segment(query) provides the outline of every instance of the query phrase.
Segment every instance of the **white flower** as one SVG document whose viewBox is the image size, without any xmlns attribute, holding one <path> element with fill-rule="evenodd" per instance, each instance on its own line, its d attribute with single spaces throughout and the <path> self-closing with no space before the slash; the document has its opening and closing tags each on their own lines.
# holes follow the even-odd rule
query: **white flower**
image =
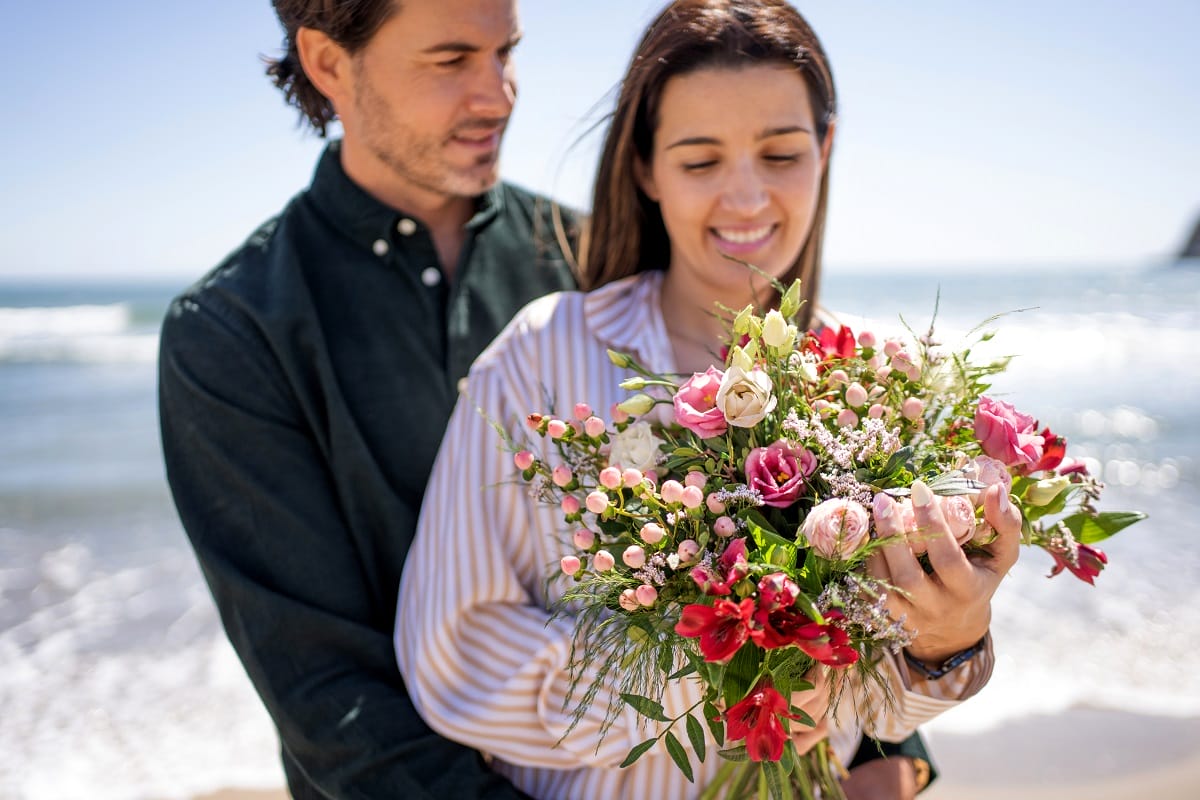
<svg viewBox="0 0 1200 800">
<path fill-rule="evenodd" d="M 773 395 L 771 380 L 763 370 L 753 369 L 746 371 L 736 366 L 731 366 L 726 372 L 716 396 L 716 404 L 721 410 L 730 425 L 747 428 L 754 426 L 776 407 L 777 400 Z"/>
<path fill-rule="evenodd" d="M 664 441 L 655 435 L 650 424 L 646 422 L 635 422 L 623 431 L 613 436 L 609 459 L 610 466 L 619 466 L 624 469 L 635 469 L 645 472 L 652 469 L 658 464 L 659 447 Z"/>
<path fill-rule="evenodd" d="M 798 330 L 795 325 L 789 325 L 785 317 L 777 310 L 772 309 L 766 314 L 762 328 L 762 338 L 764 343 L 771 347 L 783 349 L 789 349 L 793 346 Z"/>
</svg>

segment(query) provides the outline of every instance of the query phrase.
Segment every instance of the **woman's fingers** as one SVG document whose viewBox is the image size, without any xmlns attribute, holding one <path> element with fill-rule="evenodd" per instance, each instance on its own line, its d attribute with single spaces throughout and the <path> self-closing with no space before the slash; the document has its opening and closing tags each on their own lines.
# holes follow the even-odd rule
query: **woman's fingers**
<svg viewBox="0 0 1200 800">
<path fill-rule="evenodd" d="M 1012 503 L 1004 486 L 995 486 L 988 489 L 984 497 L 984 512 L 985 518 L 997 534 L 996 539 L 985 547 L 993 557 L 981 564 L 1002 576 L 1006 574 L 1018 560 L 1022 527 L 1021 511 Z"/>
<path fill-rule="evenodd" d="M 890 542 L 880 549 L 894 585 L 910 591 L 925 578 L 922 568 L 908 545 L 904 533 L 904 525 L 899 505 L 887 494 L 882 492 L 875 495 L 873 503 L 873 512 L 877 534 L 880 539 L 886 539 Z"/>
</svg>

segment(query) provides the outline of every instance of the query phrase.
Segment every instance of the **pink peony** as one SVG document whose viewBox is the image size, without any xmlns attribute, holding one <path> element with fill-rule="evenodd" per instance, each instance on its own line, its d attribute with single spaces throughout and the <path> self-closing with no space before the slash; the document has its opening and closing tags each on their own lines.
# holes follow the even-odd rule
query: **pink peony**
<svg viewBox="0 0 1200 800">
<path fill-rule="evenodd" d="M 801 531 L 812 548 L 819 554 L 828 559 L 839 559 L 848 557 L 867 541 L 870 528 L 870 514 L 861 504 L 844 498 L 834 498 L 823 502 L 814 507 L 805 518 Z"/>
<path fill-rule="evenodd" d="M 1010 404 L 983 396 L 979 402 L 974 421 L 974 432 L 985 454 L 1002 462 L 1008 466 L 1028 467 L 1042 460 L 1045 442 L 1042 435 L 1037 432 L 1037 424 L 1034 418 L 1018 411 Z"/>
<path fill-rule="evenodd" d="M 673 397 L 676 421 L 682 426 L 704 439 L 724 435 L 728 426 L 724 413 L 716 404 L 717 393 L 720 388 L 724 373 L 710 366 L 704 373 L 694 373 L 679 389 Z"/>
<path fill-rule="evenodd" d="M 765 504 L 773 507 L 784 508 L 794 503 L 817 467 L 817 459 L 812 453 L 804 449 L 794 450 L 782 441 L 778 441 L 765 448 L 754 448 L 747 456 L 745 466 L 747 484 L 761 493 Z"/>
</svg>

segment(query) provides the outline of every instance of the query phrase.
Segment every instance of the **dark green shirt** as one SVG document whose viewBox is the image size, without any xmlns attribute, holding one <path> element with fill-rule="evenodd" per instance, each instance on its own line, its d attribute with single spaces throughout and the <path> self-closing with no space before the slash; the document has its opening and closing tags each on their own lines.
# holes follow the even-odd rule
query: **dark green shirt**
<svg viewBox="0 0 1200 800">
<path fill-rule="evenodd" d="M 178 510 L 221 614 L 228 635 L 279 730 L 290 789 L 296 798 L 460 798 L 520 796 L 473 752 L 434 735 L 421 721 L 407 697 L 393 654 L 392 635 L 399 576 L 416 524 L 423 491 L 461 380 L 473 360 L 523 304 L 546 293 L 575 286 L 557 239 L 551 203 L 504 183 L 479 198 L 453 282 L 445 279 L 429 232 L 420 221 L 379 203 L 345 176 L 336 143 L 323 154 L 312 184 L 220 266 L 174 301 L 163 325 L 160 358 L 160 412 L 167 473 Z"/>
</svg>

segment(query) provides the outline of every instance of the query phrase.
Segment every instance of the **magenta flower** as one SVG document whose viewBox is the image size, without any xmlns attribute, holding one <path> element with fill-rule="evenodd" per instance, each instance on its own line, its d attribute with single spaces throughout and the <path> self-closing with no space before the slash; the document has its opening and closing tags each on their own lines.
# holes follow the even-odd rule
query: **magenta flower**
<svg viewBox="0 0 1200 800">
<path fill-rule="evenodd" d="M 1107 565 L 1107 557 L 1101 549 L 1084 544 L 1078 544 L 1074 554 L 1066 550 L 1048 550 L 1055 559 L 1055 565 L 1048 577 L 1053 577 L 1066 569 L 1082 581 L 1094 586 L 1094 580 Z"/>
<path fill-rule="evenodd" d="M 1008 466 L 1031 467 L 1043 458 L 1045 439 L 1037 431 L 1037 422 L 1033 417 L 1019 412 L 1010 404 L 983 396 L 979 401 L 974 420 L 974 432 L 985 454 L 1001 461 Z"/>
<path fill-rule="evenodd" d="M 724 435 L 728 426 L 724 413 L 716 404 L 716 399 L 724 374 L 713 367 L 709 367 L 704 373 L 694 373 L 679 389 L 673 397 L 676 421 L 682 426 L 704 439 Z"/>
<path fill-rule="evenodd" d="M 691 576 L 696 583 L 706 594 L 722 596 L 729 595 L 734 585 L 744 578 L 749 572 L 749 565 L 747 559 L 747 550 L 745 536 L 731 540 L 720 557 L 715 569 L 702 565 L 695 567 L 691 572 Z"/>
<path fill-rule="evenodd" d="M 745 471 L 748 486 L 761 492 L 764 503 L 773 507 L 782 508 L 792 505 L 800 495 L 808 480 L 817 467 L 817 458 L 806 449 L 794 450 L 781 440 L 767 447 L 753 448 L 746 458 Z"/>
</svg>

